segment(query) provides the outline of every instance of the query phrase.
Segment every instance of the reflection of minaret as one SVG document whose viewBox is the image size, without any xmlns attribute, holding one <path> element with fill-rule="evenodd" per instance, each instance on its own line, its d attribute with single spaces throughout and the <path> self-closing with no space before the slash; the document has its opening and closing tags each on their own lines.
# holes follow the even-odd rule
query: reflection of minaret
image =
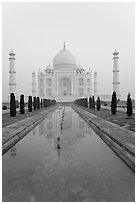
<svg viewBox="0 0 137 204">
<path fill-rule="evenodd" d="M 16 146 L 15 145 L 11 148 L 10 153 L 11 151 L 11 156 L 14 158 L 16 155 Z"/>
<path fill-rule="evenodd" d="M 15 63 L 15 54 L 12 49 L 10 53 L 9 52 L 10 58 L 9 56 L 10 61 L 10 65 L 9 76 L 9 95 L 12 93 L 16 94 L 16 78 Z"/>
<path fill-rule="evenodd" d="M 35 128 L 31 131 L 33 132 L 33 136 L 36 135 L 37 131 L 36 133 L 36 128 Z"/>
<path fill-rule="evenodd" d="M 119 54 L 115 48 L 115 50 L 113 54 L 114 55 L 113 60 L 113 93 L 115 91 L 117 95 L 117 99 L 120 99 L 119 88 L 119 83 L 120 85 L 119 78 L 119 69 L 118 58 L 119 60 L 118 54 Z"/>
<path fill-rule="evenodd" d="M 36 97 L 36 75 L 34 71 L 32 74 L 32 97 Z"/>
<path fill-rule="evenodd" d="M 39 137 L 43 137 L 45 135 L 46 129 L 45 131 L 46 125 L 46 123 L 44 119 L 38 126 L 38 133 Z"/>
<path fill-rule="evenodd" d="M 94 95 L 96 98 L 97 94 L 97 72 L 95 70 L 94 75 Z"/>
</svg>

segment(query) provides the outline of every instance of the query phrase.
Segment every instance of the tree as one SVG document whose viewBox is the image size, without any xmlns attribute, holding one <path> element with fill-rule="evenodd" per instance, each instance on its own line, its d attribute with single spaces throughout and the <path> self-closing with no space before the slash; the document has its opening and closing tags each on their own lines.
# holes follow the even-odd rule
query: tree
<svg viewBox="0 0 137 204">
<path fill-rule="evenodd" d="M 112 96 L 111 105 L 111 111 L 114 116 L 116 113 L 117 103 L 116 92 L 113 92 Z"/>
<path fill-rule="evenodd" d="M 24 96 L 23 93 L 20 97 L 20 114 L 24 114 L 25 111 L 24 106 L 25 108 L 24 101 Z"/>
<path fill-rule="evenodd" d="M 92 108 L 95 109 L 95 100 L 93 95 L 92 98 Z"/>
<path fill-rule="evenodd" d="M 47 107 L 47 99 L 43 99 L 43 106 L 46 107 Z"/>
<path fill-rule="evenodd" d="M 89 108 L 92 108 L 92 97 L 90 97 L 89 100 Z"/>
<path fill-rule="evenodd" d="M 38 96 L 37 99 L 37 109 L 40 109 L 40 101 Z"/>
<path fill-rule="evenodd" d="M 128 93 L 127 100 L 127 116 L 130 116 L 128 117 L 132 116 L 133 111 L 132 110 L 132 103 L 130 95 L 130 93 Z"/>
<path fill-rule="evenodd" d="M 100 97 L 98 97 L 97 100 L 97 109 L 99 112 L 100 108 Z"/>
<path fill-rule="evenodd" d="M 28 111 L 31 112 L 32 112 L 32 96 L 29 96 L 28 99 Z"/>
<path fill-rule="evenodd" d="M 89 99 L 85 98 L 85 107 L 88 107 L 88 100 Z"/>
<path fill-rule="evenodd" d="M 43 106 L 46 107 L 46 99 L 44 97 L 43 102 Z"/>
<path fill-rule="evenodd" d="M 36 96 L 35 98 L 34 96 L 33 101 L 33 107 L 35 111 L 37 107 L 37 105 Z"/>
<path fill-rule="evenodd" d="M 11 117 L 15 117 L 16 115 L 16 103 L 14 93 L 11 93 L 10 96 L 10 115 Z"/>
</svg>

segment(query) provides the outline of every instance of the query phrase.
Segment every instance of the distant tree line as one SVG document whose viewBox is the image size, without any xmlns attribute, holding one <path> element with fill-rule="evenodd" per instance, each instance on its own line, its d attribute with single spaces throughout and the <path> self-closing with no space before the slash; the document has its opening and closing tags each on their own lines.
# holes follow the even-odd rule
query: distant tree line
<svg viewBox="0 0 137 204">
<path fill-rule="evenodd" d="M 95 109 L 95 105 L 97 108 L 97 110 L 100 110 L 101 107 L 100 102 L 100 97 L 98 97 L 96 103 L 95 102 L 94 96 L 90 97 L 89 98 L 89 102 L 87 98 L 81 98 L 74 101 L 74 103 L 80 106 L 87 107 L 94 109 Z"/>
<path fill-rule="evenodd" d="M 32 99 L 32 96 L 28 96 L 28 112 L 32 112 L 34 109 L 34 111 L 41 108 L 42 109 L 43 107 L 47 107 L 53 105 L 57 104 L 56 103 L 56 100 L 45 99 L 41 99 L 38 97 L 33 97 Z M 17 102 L 16 102 L 14 93 L 11 93 L 10 96 L 10 115 L 11 117 L 15 117 L 16 115 Z M 20 114 L 24 114 L 25 112 L 25 108 L 24 95 L 22 94 L 21 93 L 19 106 L 20 110 L 19 109 Z"/>
<path fill-rule="evenodd" d="M 80 106 L 87 107 L 88 107 L 88 102 L 87 98 L 81 98 L 76 100 L 73 102 Z"/>
</svg>

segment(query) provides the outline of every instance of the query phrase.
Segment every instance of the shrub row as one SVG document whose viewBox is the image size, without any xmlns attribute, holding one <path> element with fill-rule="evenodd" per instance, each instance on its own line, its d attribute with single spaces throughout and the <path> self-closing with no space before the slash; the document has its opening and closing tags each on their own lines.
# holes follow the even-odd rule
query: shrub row
<svg viewBox="0 0 137 204">
<path fill-rule="evenodd" d="M 89 97 L 89 103 L 87 98 L 81 98 L 74 101 L 74 103 L 80 106 L 87 107 L 95 109 L 95 103 L 94 97 L 95 96 Z M 100 98 L 98 97 L 96 102 L 97 110 L 100 110 Z"/>
<path fill-rule="evenodd" d="M 32 112 L 33 109 L 34 111 L 41 108 L 46 107 L 53 105 L 57 104 L 56 103 L 56 101 L 55 100 L 43 99 L 39 100 L 41 99 L 38 97 L 33 97 L 33 102 L 32 100 L 32 96 L 29 96 L 28 99 L 28 111 L 31 112 Z M 16 103 L 14 93 L 11 93 L 10 98 L 10 115 L 11 117 L 15 117 L 16 115 Z M 24 114 L 25 112 L 25 105 L 24 101 L 24 97 L 23 93 L 20 97 L 20 114 Z"/>
<path fill-rule="evenodd" d="M 82 98 L 75 100 L 74 103 L 80 106 L 87 107 L 88 107 L 88 102 L 87 98 Z"/>
</svg>

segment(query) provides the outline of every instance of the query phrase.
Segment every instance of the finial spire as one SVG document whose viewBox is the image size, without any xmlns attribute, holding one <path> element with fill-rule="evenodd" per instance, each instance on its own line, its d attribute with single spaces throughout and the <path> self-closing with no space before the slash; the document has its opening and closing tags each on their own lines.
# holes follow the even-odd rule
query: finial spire
<svg viewBox="0 0 137 204">
<path fill-rule="evenodd" d="M 64 43 L 64 50 L 65 48 L 65 41 Z"/>
</svg>

